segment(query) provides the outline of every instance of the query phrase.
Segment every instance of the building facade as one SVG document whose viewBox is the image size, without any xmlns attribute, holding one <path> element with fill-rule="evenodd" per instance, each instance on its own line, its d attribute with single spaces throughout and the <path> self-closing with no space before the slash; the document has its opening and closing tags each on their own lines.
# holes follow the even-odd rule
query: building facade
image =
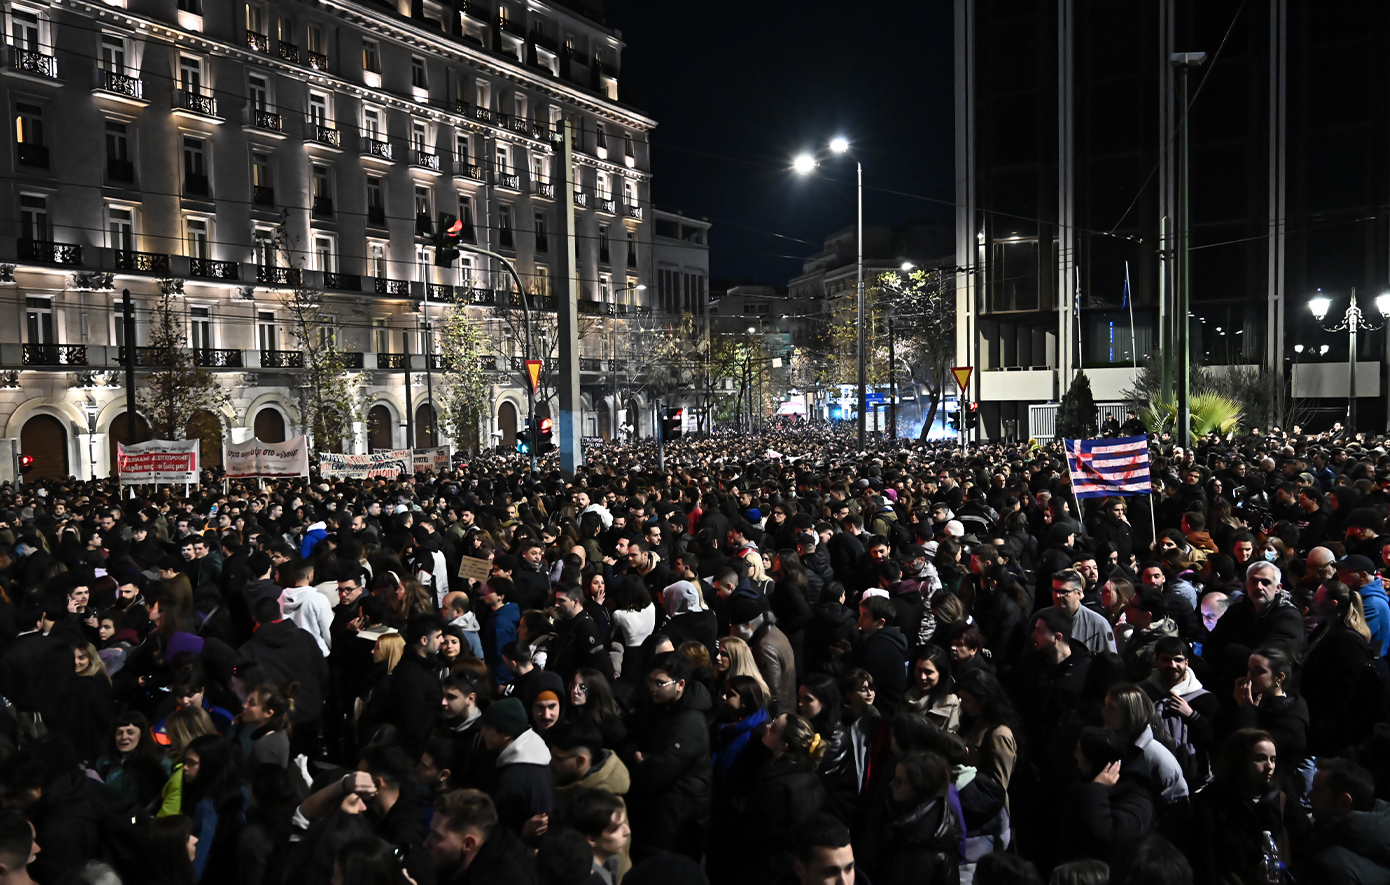
<svg viewBox="0 0 1390 885">
<path fill-rule="evenodd" d="M 558 147 L 566 123 L 573 130 L 577 268 L 581 316 L 637 311 L 653 269 L 648 132 L 656 124 L 617 99 L 622 42 L 594 3 L 400 0 L 396 3 L 180 0 L 16 1 L 5 5 L 8 44 L 0 85 L 11 119 L 9 192 L 0 209 L 0 433 L 46 455 L 36 474 L 105 475 L 116 438 L 124 438 L 124 393 L 108 385 L 125 344 L 147 345 L 152 302 L 165 286 L 178 292 L 196 361 L 214 370 L 234 406 L 218 418 L 227 440 L 273 439 L 301 432 L 296 393 L 302 357 L 290 332 L 284 293 L 296 283 L 323 291 L 322 308 L 362 399 L 355 451 L 426 443 L 430 413 L 425 384 L 426 325 L 447 310 L 468 309 L 491 344 L 490 408 L 476 439 L 439 442 L 510 445 L 526 420 L 522 337 L 511 330 L 516 285 L 500 263 L 467 250 L 473 246 L 503 255 L 514 265 L 541 323 L 552 322 L 563 213 Z M 461 258 L 450 267 L 436 265 L 432 235 L 453 217 L 460 221 Z M 135 301 L 136 341 L 125 341 L 118 300 L 127 288 Z M 597 433 L 597 406 L 586 397 L 583 428 Z M 204 464 L 220 462 L 221 452 L 204 451 Z"/>
</svg>

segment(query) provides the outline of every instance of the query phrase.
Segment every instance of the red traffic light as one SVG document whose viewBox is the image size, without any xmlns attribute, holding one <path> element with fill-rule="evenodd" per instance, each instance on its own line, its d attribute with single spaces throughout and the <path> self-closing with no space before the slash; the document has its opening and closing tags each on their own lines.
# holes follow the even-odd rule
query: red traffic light
<svg viewBox="0 0 1390 885">
<path fill-rule="evenodd" d="M 539 429 L 541 434 L 550 434 L 552 431 L 552 420 L 547 417 L 541 419 L 539 423 Z"/>
<path fill-rule="evenodd" d="M 35 460 L 33 456 L 27 455 L 20 455 L 19 462 L 22 467 L 28 467 L 32 465 Z"/>
<path fill-rule="evenodd" d="M 447 230 L 448 235 L 456 237 L 460 234 L 463 224 L 461 219 L 457 219 Z"/>
</svg>

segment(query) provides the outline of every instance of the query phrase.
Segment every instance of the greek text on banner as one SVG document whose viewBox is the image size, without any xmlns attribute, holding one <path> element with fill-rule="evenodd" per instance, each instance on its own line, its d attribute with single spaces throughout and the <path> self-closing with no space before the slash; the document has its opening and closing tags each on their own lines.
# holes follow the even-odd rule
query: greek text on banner
<svg viewBox="0 0 1390 885">
<path fill-rule="evenodd" d="M 272 478 L 295 477 L 307 477 L 309 473 L 309 462 L 306 438 L 301 435 L 283 442 L 262 442 L 254 438 L 241 443 L 230 443 L 224 446 L 224 461 L 227 479 L 262 477 Z"/>
<path fill-rule="evenodd" d="M 130 445 L 118 444 L 117 464 L 120 482 L 126 484 L 162 483 L 195 483 L 199 482 L 200 462 L 200 439 L 185 440 L 156 440 Z"/>
</svg>

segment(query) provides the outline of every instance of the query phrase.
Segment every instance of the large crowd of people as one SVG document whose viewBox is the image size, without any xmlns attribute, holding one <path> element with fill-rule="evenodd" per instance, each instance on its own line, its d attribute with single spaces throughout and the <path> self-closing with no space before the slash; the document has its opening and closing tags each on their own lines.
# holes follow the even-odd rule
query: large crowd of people
<svg viewBox="0 0 1390 885">
<path fill-rule="evenodd" d="M 1381 575 L 1390 563 L 1390 456 L 1379 439 L 1269 433 L 1201 440 L 1191 451 L 1151 441 L 1152 494 L 1076 499 L 1060 445 L 948 445 L 882 439 L 865 452 L 826 427 L 668 442 L 661 470 L 652 443 L 592 447 L 576 475 L 500 453 L 465 459 L 443 475 L 225 483 L 211 471 L 194 490 L 53 479 L 0 487 L 0 884 L 601 885 L 664 883 L 1211 885 L 1390 882 L 1389 606 Z"/>
</svg>

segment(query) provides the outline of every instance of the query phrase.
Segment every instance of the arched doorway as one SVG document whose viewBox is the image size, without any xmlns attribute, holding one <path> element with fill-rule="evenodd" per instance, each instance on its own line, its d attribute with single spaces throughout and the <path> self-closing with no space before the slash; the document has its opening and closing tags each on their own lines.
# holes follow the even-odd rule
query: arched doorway
<svg viewBox="0 0 1390 885">
<path fill-rule="evenodd" d="M 368 438 L 369 452 L 386 451 L 393 449 L 393 423 L 391 411 L 387 406 L 379 404 L 372 407 L 368 413 Z"/>
<path fill-rule="evenodd" d="M 254 421 L 254 432 L 256 439 L 265 442 L 284 442 L 286 438 L 286 430 L 284 418 L 278 410 L 272 407 L 263 407 L 256 415 Z"/>
<path fill-rule="evenodd" d="M 205 410 L 197 410 L 185 426 L 185 437 L 189 439 L 197 438 L 201 441 L 200 454 L 200 463 L 203 469 L 222 467 L 223 462 L 223 425 L 216 415 Z"/>
<path fill-rule="evenodd" d="M 432 405 L 428 403 L 423 403 L 416 409 L 415 422 L 415 436 L 414 447 L 419 448 L 427 448 L 431 446 L 430 428 L 435 416 Z"/>
<path fill-rule="evenodd" d="M 122 412 L 109 424 L 108 435 L 110 475 L 115 476 L 117 472 L 118 443 L 124 445 L 148 441 L 152 436 L 149 426 L 145 419 L 137 413 L 136 418 L 136 433 L 134 441 L 128 438 L 128 429 L 127 412 Z"/>
<path fill-rule="evenodd" d="M 34 458 L 32 469 L 26 478 L 62 478 L 70 475 L 68 452 L 68 433 L 63 423 L 55 417 L 44 414 L 36 414 L 27 421 L 21 430 L 20 438 L 21 452 Z"/>
<path fill-rule="evenodd" d="M 518 415 L 516 407 L 510 401 L 505 401 L 498 407 L 498 429 L 501 433 L 500 445 L 504 451 L 512 451 L 516 445 L 516 440 Z"/>
</svg>

